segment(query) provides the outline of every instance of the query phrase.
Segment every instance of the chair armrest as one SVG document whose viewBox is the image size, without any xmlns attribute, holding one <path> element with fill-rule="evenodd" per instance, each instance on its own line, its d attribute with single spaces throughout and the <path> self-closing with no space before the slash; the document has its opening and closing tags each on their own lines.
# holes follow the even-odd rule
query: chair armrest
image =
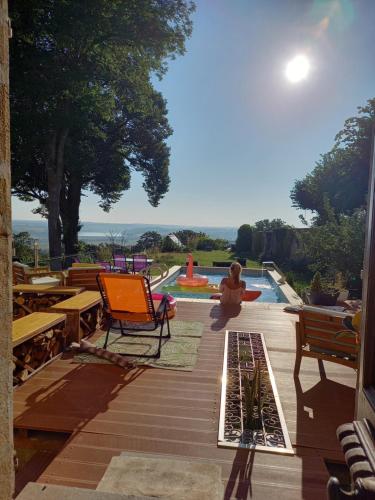
<svg viewBox="0 0 375 500">
<path fill-rule="evenodd" d="M 345 311 L 345 312 L 327 309 L 322 307 L 316 306 L 312 306 L 304 305 L 302 309 L 302 311 L 317 313 L 324 315 L 343 319 L 349 315 L 350 315 L 350 312 Z"/>
</svg>

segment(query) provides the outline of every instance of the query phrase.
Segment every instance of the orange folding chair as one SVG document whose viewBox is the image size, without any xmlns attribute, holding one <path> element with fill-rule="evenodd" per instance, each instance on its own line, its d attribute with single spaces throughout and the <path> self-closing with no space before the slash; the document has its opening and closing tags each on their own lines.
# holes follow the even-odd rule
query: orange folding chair
<svg viewBox="0 0 375 500">
<path fill-rule="evenodd" d="M 159 339 L 157 352 L 154 354 L 144 354 L 135 356 L 160 358 L 161 343 L 163 338 L 170 338 L 170 327 L 167 313 L 169 305 L 167 295 L 163 296 L 161 300 L 153 300 L 152 298 L 149 279 L 141 275 L 132 275 L 113 273 L 102 273 L 97 275 L 97 280 L 99 288 L 103 301 L 104 308 L 109 318 L 108 328 L 104 345 L 105 350 L 108 342 L 109 333 L 111 329 L 120 330 L 121 335 L 144 337 L 153 337 Z M 143 333 L 125 333 L 125 329 L 135 331 L 139 330 L 154 331 L 160 326 L 159 336 L 157 338 L 154 333 L 150 335 Z M 163 331 L 165 320 L 167 324 L 167 335 L 163 335 Z M 130 353 L 119 353 L 123 355 L 135 355 Z M 117 321 L 119 326 L 113 326 Z"/>
</svg>

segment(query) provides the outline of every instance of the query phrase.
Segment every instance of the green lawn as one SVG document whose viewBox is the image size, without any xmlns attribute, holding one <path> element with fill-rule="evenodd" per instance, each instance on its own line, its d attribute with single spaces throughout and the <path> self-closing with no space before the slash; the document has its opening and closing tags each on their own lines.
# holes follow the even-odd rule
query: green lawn
<svg viewBox="0 0 375 500">
<path fill-rule="evenodd" d="M 216 250 L 212 251 L 196 251 L 192 252 L 194 261 L 198 261 L 199 266 L 212 266 L 213 261 L 226 261 L 231 262 L 234 260 L 234 256 L 230 252 L 223 250 Z M 154 258 L 155 262 L 164 263 L 169 266 L 176 265 L 185 265 L 187 255 L 186 253 L 172 252 L 166 253 L 158 253 L 149 256 Z M 247 260 L 247 267 L 256 268 L 260 268 L 261 264 L 258 262 L 250 260 Z"/>
</svg>

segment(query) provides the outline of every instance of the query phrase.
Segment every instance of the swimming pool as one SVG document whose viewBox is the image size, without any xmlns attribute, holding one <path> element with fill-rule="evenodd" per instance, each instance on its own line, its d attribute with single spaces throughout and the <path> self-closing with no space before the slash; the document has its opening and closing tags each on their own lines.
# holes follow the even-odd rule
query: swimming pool
<svg viewBox="0 0 375 500">
<path fill-rule="evenodd" d="M 245 269 L 241 277 L 246 283 L 246 288 L 250 290 L 258 290 L 262 292 L 261 296 L 256 300 L 257 302 L 280 303 L 288 303 L 287 299 L 277 284 L 266 271 L 263 275 L 258 272 Z M 192 288 L 178 286 L 175 279 L 181 274 L 185 274 L 186 270 L 182 268 L 179 273 L 176 273 L 169 277 L 154 290 L 155 292 L 168 293 L 177 298 L 194 299 L 208 299 L 216 291 L 210 291 L 205 287 L 190 287 Z M 223 277 L 228 277 L 227 271 L 223 271 L 210 269 L 199 269 L 195 268 L 194 272 L 201 274 L 207 275 L 209 279 L 209 283 L 218 286 Z"/>
</svg>

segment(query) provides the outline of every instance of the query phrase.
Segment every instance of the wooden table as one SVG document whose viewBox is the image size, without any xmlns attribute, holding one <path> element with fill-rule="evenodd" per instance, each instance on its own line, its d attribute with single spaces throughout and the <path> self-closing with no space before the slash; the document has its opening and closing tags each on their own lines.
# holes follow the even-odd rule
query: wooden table
<svg viewBox="0 0 375 500">
<path fill-rule="evenodd" d="M 73 296 L 78 294 L 85 290 L 83 287 L 59 286 L 58 287 L 45 284 L 35 285 L 37 284 L 21 284 L 13 286 L 13 293 L 22 294 L 28 293 L 37 294 L 62 295 L 66 295 Z"/>
<path fill-rule="evenodd" d="M 56 304 L 49 309 L 50 311 L 64 313 L 67 315 L 67 326 L 69 340 L 72 341 L 80 342 L 81 338 L 89 333 L 95 331 L 101 319 L 102 313 L 102 301 L 100 293 L 96 291 L 84 291 L 84 292 Z"/>
</svg>

